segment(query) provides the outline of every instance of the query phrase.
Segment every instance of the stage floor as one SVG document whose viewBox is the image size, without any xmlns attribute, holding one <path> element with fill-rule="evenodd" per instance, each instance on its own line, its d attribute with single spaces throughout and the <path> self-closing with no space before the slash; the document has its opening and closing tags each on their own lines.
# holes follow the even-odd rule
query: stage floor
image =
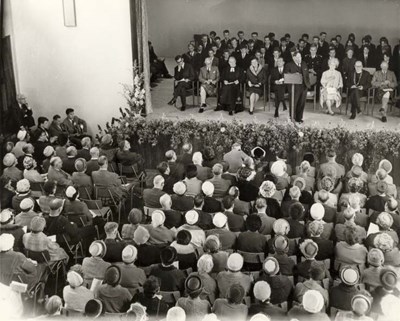
<svg viewBox="0 0 400 321">
<path fill-rule="evenodd" d="M 233 116 L 229 116 L 227 112 L 215 112 L 216 102 L 216 98 L 207 98 L 208 106 L 202 115 L 198 113 L 198 107 L 199 97 L 195 99 L 195 106 L 192 106 L 192 97 L 187 97 L 187 106 L 186 111 L 181 112 L 179 108 L 181 104 L 179 98 L 177 102 L 177 108 L 167 104 L 172 97 L 173 79 L 161 79 L 151 91 L 153 108 L 153 113 L 147 116 L 148 119 L 156 119 L 162 117 L 173 120 L 181 120 L 193 118 L 199 121 L 216 120 L 228 121 L 234 119 L 247 123 L 252 122 L 260 123 L 272 120 L 283 123 L 289 121 L 289 115 L 288 111 L 282 111 L 282 105 L 280 108 L 280 118 L 274 119 L 274 107 L 272 101 L 270 109 L 267 103 L 265 112 L 263 98 L 260 99 L 255 110 L 253 115 L 248 114 L 248 98 L 246 104 L 246 110 Z M 357 130 L 370 128 L 383 129 L 400 130 L 400 111 L 394 107 L 392 112 L 388 114 L 388 123 L 382 123 L 379 117 L 379 106 L 375 105 L 374 116 L 362 114 L 359 114 L 355 120 L 349 120 L 350 114 L 344 115 L 345 105 L 342 106 L 343 113 L 339 115 L 339 109 L 335 109 L 335 116 L 325 114 L 317 101 L 316 106 L 316 111 L 313 110 L 313 101 L 308 100 L 306 106 L 304 114 L 304 126 L 317 126 L 323 128 L 332 128 L 340 125 L 351 130 Z M 175 64 L 173 58 L 166 58 L 166 64 L 171 74 L 173 74 Z"/>
</svg>

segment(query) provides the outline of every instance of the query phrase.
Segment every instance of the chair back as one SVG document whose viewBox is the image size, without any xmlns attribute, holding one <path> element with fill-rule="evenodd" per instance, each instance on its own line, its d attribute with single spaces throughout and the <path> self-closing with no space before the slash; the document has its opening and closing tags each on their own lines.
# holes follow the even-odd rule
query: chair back
<svg viewBox="0 0 400 321">
<path fill-rule="evenodd" d="M 366 71 L 371 75 L 372 77 L 375 72 L 376 72 L 376 68 L 372 68 L 366 67 L 362 69 Z"/>
<path fill-rule="evenodd" d="M 65 213 L 65 215 L 69 221 L 75 224 L 79 227 L 82 227 L 87 225 L 87 219 L 84 213 Z"/>
<path fill-rule="evenodd" d="M 264 262 L 265 258 L 265 254 L 261 252 L 259 253 L 253 253 L 241 251 L 238 250 L 237 253 L 243 256 L 244 263 L 253 264 L 261 264 Z"/>
<path fill-rule="evenodd" d="M 35 197 L 39 197 L 43 195 L 44 195 L 43 184 L 44 183 L 38 182 L 30 182 L 31 192 L 31 194 Z"/>
<path fill-rule="evenodd" d="M 78 191 L 80 199 L 83 199 L 92 200 L 92 196 L 87 187 L 83 186 L 77 186 L 76 188 Z"/>
<path fill-rule="evenodd" d="M 162 296 L 165 303 L 171 306 L 175 306 L 176 303 L 181 296 L 180 292 L 178 291 L 161 291 L 158 293 Z"/>
<path fill-rule="evenodd" d="M 35 261 L 39 263 L 45 263 L 47 264 L 50 260 L 50 255 L 48 250 L 40 251 L 33 251 L 26 249 L 25 248 L 24 253 L 26 257 Z"/>
</svg>

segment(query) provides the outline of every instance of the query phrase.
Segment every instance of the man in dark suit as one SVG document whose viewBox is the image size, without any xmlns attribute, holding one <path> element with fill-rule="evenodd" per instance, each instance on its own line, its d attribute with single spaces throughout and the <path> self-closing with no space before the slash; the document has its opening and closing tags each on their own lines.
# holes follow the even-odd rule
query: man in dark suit
<svg viewBox="0 0 400 321">
<path fill-rule="evenodd" d="M 348 82 L 347 87 L 349 90 L 349 94 L 348 98 L 351 105 L 351 115 L 350 119 L 356 119 L 356 113 L 361 113 L 360 104 L 360 98 L 367 96 L 367 91 L 371 84 L 370 79 L 370 75 L 367 71 L 363 70 L 363 65 L 361 61 L 357 61 L 355 64 L 355 69 L 348 78 Z"/>
<path fill-rule="evenodd" d="M 235 57 L 237 61 L 237 66 L 241 68 L 243 71 L 247 70 L 250 66 L 250 56 L 247 51 L 248 50 L 246 45 L 244 45 L 240 47 L 240 53 Z"/>
<path fill-rule="evenodd" d="M 215 58 L 215 53 L 213 49 L 211 47 L 208 51 L 208 57 L 205 58 L 210 58 L 211 60 L 211 66 L 213 66 L 218 67 L 219 63 L 219 60 L 216 56 Z"/>
<path fill-rule="evenodd" d="M 312 75 L 310 78 L 310 83 L 313 85 L 317 86 L 317 100 L 319 96 L 320 86 L 320 81 L 322 74 L 322 64 L 323 60 L 322 56 L 318 55 L 317 53 L 318 47 L 313 43 L 310 47 L 310 54 L 306 56 L 304 60 L 306 63 L 309 69 L 310 74 Z"/>
<path fill-rule="evenodd" d="M 336 56 L 339 60 L 340 64 L 345 56 L 345 51 L 343 45 L 338 43 L 338 42 L 335 36 L 334 38 L 331 39 L 331 46 L 335 48 L 336 52 Z"/>
<path fill-rule="evenodd" d="M 48 129 L 48 130 L 50 137 L 57 137 L 62 134 L 65 134 L 66 132 L 61 120 L 61 116 L 59 115 L 55 115 L 54 117 L 53 115 L 53 120 Z"/>
<path fill-rule="evenodd" d="M 148 44 L 149 48 L 149 56 L 150 68 L 152 75 L 152 81 L 156 79 L 158 77 L 156 76 L 161 76 L 165 78 L 172 78 L 172 77 L 169 73 L 167 68 L 165 64 L 165 59 L 161 58 L 158 57 L 154 50 L 154 48 L 151 42 L 149 40 Z"/>
<path fill-rule="evenodd" d="M 229 30 L 224 30 L 223 33 L 223 37 L 224 37 L 221 41 L 222 47 L 225 49 L 229 49 L 230 45 L 231 45 L 230 34 Z"/>
<path fill-rule="evenodd" d="M 66 108 L 66 113 L 67 117 L 64 119 L 63 124 L 64 127 L 69 136 L 70 140 L 80 148 L 81 144 L 80 140 L 84 137 L 86 136 L 87 130 L 87 126 L 86 121 L 83 120 L 78 117 L 74 115 L 74 109 L 70 108 Z"/>
<path fill-rule="evenodd" d="M 238 38 L 238 43 L 239 47 L 242 45 L 247 45 L 248 41 L 245 38 L 244 33 L 243 31 L 239 31 L 237 34 Z"/>
<path fill-rule="evenodd" d="M 293 61 L 288 63 L 285 67 L 285 73 L 300 74 L 302 77 L 302 83 L 294 85 L 294 92 L 292 92 L 292 86 L 289 87 L 289 92 L 294 98 L 294 104 L 290 111 L 293 109 L 294 115 L 293 115 L 296 122 L 303 123 L 303 114 L 306 101 L 307 89 L 311 88 L 309 77 L 309 70 L 306 63 L 302 60 L 301 55 L 294 47 L 292 50 L 292 57 Z M 290 97 L 290 104 L 292 99 Z"/>
<path fill-rule="evenodd" d="M 279 43 L 278 40 L 275 40 L 275 33 L 271 32 L 268 35 L 268 36 L 271 41 L 273 48 L 278 47 L 279 47 Z"/>
<path fill-rule="evenodd" d="M 363 66 L 363 67 L 370 68 L 376 68 L 377 66 L 376 60 L 373 52 L 370 51 L 370 47 L 368 46 L 362 46 L 360 51 L 359 60 L 362 62 Z"/>
<path fill-rule="evenodd" d="M 286 63 L 290 62 L 292 59 L 291 55 L 291 51 L 287 43 L 287 41 L 285 37 L 282 37 L 280 47 L 281 55 Z"/>
<path fill-rule="evenodd" d="M 77 158 L 83 158 L 87 161 L 89 161 L 91 158 L 90 150 L 91 148 L 91 140 L 89 137 L 85 137 L 81 140 L 82 148 L 83 149 L 78 150 Z"/>
<path fill-rule="evenodd" d="M 323 58 L 327 58 L 329 53 L 329 45 L 327 41 L 326 40 L 326 36 L 327 36 L 326 32 L 322 32 L 320 33 L 319 42 L 319 49 L 318 54 L 320 54 Z"/>
<path fill-rule="evenodd" d="M 251 36 L 254 43 L 254 48 L 256 51 L 261 49 L 260 48 L 263 46 L 263 41 L 258 39 L 258 32 L 252 32 Z"/>
<path fill-rule="evenodd" d="M 273 92 L 274 90 L 275 98 L 275 112 L 274 116 L 275 118 L 279 117 L 279 113 L 278 111 L 280 103 L 282 102 L 284 110 L 286 110 L 287 109 L 284 97 L 285 92 L 287 87 L 286 86 L 283 79 L 284 77 L 284 61 L 282 57 L 281 57 L 277 59 L 278 66 L 273 68 L 271 72 L 271 85 Z"/>
<path fill-rule="evenodd" d="M 297 47 L 298 50 L 301 54 L 303 59 L 310 53 L 309 51 L 309 47 L 307 47 L 307 45 L 304 39 L 299 39 Z"/>
<path fill-rule="evenodd" d="M 288 32 L 287 34 L 286 32 L 285 37 L 287 43 L 287 47 L 290 49 L 296 45 L 291 41 L 291 36 Z"/>
<path fill-rule="evenodd" d="M 187 90 L 191 88 L 193 81 L 195 77 L 193 69 L 191 65 L 185 64 L 184 60 L 181 55 L 177 55 L 175 58 L 177 65 L 175 68 L 174 79 L 175 77 L 175 84 L 173 96 L 172 100 L 167 104 L 171 105 L 175 104 L 177 97 L 180 97 L 182 104 L 181 111 L 184 111 L 186 108 L 186 98 Z"/>
</svg>

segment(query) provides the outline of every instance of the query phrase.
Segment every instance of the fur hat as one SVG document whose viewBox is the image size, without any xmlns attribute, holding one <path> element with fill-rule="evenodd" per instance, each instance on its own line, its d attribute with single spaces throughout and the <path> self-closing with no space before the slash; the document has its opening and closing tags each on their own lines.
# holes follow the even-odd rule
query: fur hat
<svg viewBox="0 0 400 321">
<path fill-rule="evenodd" d="M 13 235 L 12 234 L 4 233 L 0 235 L 0 252 L 6 252 L 12 249 L 13 248 L 15 239 Z"/>
<path fill-rule="evenodd" d="M 83 284 L 83 280 L 82 276 L 78 273 L 74 271 L 69 271 L 67 275 L 67 282 L 69 283 L 71 287 L 75 288 L 80 286 Z"/>
<path fill-rule="evenodd" d="M 266 198 L 270 198 L 274 195 L 276 191 L 276 187 L 274 183 L 270 181 L 264 181 L 261 185 L 259 189 L 259 191 L 260 195 Z"/>
<path fill-rule="evenodd" d="M 368 262 L 368 264 L 376 267 L 383 266 L 384 262 L 384 256 L 383 252 L 379 249 L 375 248 L 372 248 L 368 253 L 368 258 L 367 256 Z"/>
<path fill-rule="evenodd" d="M 43 231 L 46 225 L 46 221 L 43 217 L 39 216 L 36 216 L 31 220 L 30 224 L 30 228 L 33 233 L 38 233 Z"/>
<path fill-rule="evenodd" d="M 213 224 L 218 228 L 223 228 L 227 223 L 227 216 L 224 214 L 220 212 L 219 212 L 215 214 L 213 218 Z"/>
<path fill-rule="evenodd" d="M 311 167 L 310 163 L 306 160 L 305 160 L 301 162 L 299 167 L 300 167 L 301 172 L 305 173 L 309 171 Z"/>
<path fill-rule="evenodd" d="M 10 167 L 17 163 L 17 159 L 15 155 L 11 153 L 7 153 L 3 158 L 3 162 L 4 166 L 9 167 Z"/>
<path fill-rule="evenodd" d="M 136 260 L 138 251 L 137 250 L 135 246 L 131 245 L 126 245 L 122 252 L 122 261 L 127 264 L 133 263 Z"/>
<path fill-rule="evenodd" d="M 23 159 L 23 167 L 27 170 L 29 170 L 35 167 L 35 160 L 30 156 L 25 156 Z"/>
<path fill-rule="evenodd" d="M 170 265 L 177 260 L 177 253 L 176 249 L 170 246 L 166 246 L 168 247 L 163 248 L 160 253 L 161 262 L 165 265 Z"/>
<path fill-rule="evenodd" d="M 184 195 L 187 189 L 187 187 L 185 183 L 181 181 L 177 181 L 173 186 L 173 192 L 178 195 Z"/>
<path fill-rule="evenodd" d="M 165 221 L 165 215 L 163 211 L 159 210 L 154 210 L 151 216 L 151 222 L 153 227 L 157 227 L 163 225 Z"/>
<path fill-rule="evenodd" d="M 149 239 L 150 237 L 150 235 L 147 229 L 142 226 L 139 225 L 135 231 L 134 234 L 133 239 L 136 244 L 139 245 L 145 244 Z"/>
<path fill-rule="evenodd" d="M 301 252 L 306 259 L 314 259 L 318 253 L 318 248 L 319 250 L 317 243 L 316 243 L 311 239 L 305 239 L 299 246 L 299 248 Z"/>
<path fill-rule="evenodd" d="M 289 189 L 289 194 L 292 199 L 299 199 L 301 195 L 301 191 L 299 187 L 298 186 L 294 186 Z"/>
<path fill-rule="evenodd" d="M 376 220 L 376 224 L 384 230 L 388 230 L 393 224 L 393 218 L 389 213 L 383 212 L 379 214 Z"/>
<path fill-rule="evenodd" d="M 264 260 L 263 265 L 263 269 L 265 272 L 267 274 L 271 276 L 276 275 L 279 271 L 279 263 L 275 257 L 268 257 Z"/>
<path fill-rule="evenodd" d="M 232 253 L 228 258 L 227 263 L 227 267 L 230 271 L 237 272 L 241 270 L 243 266 L 244 261 L 242 256 L 240 254 L 236 253 Z"/>
<path fill-rule="evenodd" d="M 315 290 L 309 290 L 304 293 L 302 300 L 303 309 L 310 313 L 318 313 L 323 309 L 324 305 L 324 300 L 322 295 L 319 291 Z"/>
<path fill-rule="evenodd" d="M 28 197 L 29 198 L 25 198 L 21 201 L 20 206 L 19 206 L 22 211 L 26 211 L 32 209 L 34 206 L 34 200 L 33 202 L 32 198 Z"/>
<path fill-rule="evenodd" d="M 360 274 L 359 276 L 359 271 L 355 268 L 351 266 L 345 266 L 340 272 L 340 278 L 343 283 L 349 286 L 353 286 L 357 284 L 359 282 Z"/>
<path fill-rule="evenodd" d="M 187 224 L 191 225 L 195 225 L 198 221 L 199 220 L 199 216 L 198 212 L 194 210 L 189 210 L 185 215 L 185 219 L 187 223 Z"/>
<path fill-rule="evenodd" d="M 321 179 L 321 188 L 329 192 L 333 190 L 334 186 L 334 181 L 330 176 L 326 176 Z"/>
<path fill-rule="evenodd" d="M 321 220 L 324 218 L 325 210 L 325 209 L 323 205 L 319 203 L 316 203 L 312 205 L 310 209 L 310 213 L 311 217 L 315 220 Z"/>
<path fill-rule="evenodd" d="M 374 247 L 380 249 L 384 253 L 388 252 L 392 250 L 394 246 L 394 241 L 392 237 L 387 233 L 383 233 L 385 232 L 381 233 L 378 233 L 375 237 L 373 243 L 374 243 Z"/>
<path fill-rule="evenodd" d="M 270 299 L 271 294 L 271 290 L 270 286 L 267 282 L 263 281 L 259 281 L 255 283 L 253 291 L 255 299 L 260 300 L 258 301 L 264 302 Z"/>
<path fill-rule="evenodd" d="M 94 257 L 104 257 L 104 256 L 106 252 L 106 245 L 103 241 L 99 240 L 97 240 L 92 242 L 89 248 L 89 253 Z"/>
<path fill-rule="evenodd" d="M 206 181 L 202 184 L 202 189 L 203 193 L 207 196 L 212 196 L 214 192 L 214 186 L 212 182 Z"/>
<path fill-rule="evenodd" d="M 389 174 L 392 170 L 392 165 L 390 161 L 386 159 L 384 159 L 380 161 L 378 168 L 382 168 L 383 169 Z"/>
<path fill-rule="evenodd" d="M 17 193 L 24 194 L 24 193 L 28 193 L 30 190 L 30 184 L 29 180 L 26 179 L 22 179 L 17 182 L 16 189 Z"/>
<path fill-rule="evenodd" d="M 353 165 L 362 167 L 363 161 L 364 161 L 364 157 L 363 155 L 359 153 L 355 153 L 354 155 L 353 153 L 352 159 L 352 163 Z"/>
</svg>

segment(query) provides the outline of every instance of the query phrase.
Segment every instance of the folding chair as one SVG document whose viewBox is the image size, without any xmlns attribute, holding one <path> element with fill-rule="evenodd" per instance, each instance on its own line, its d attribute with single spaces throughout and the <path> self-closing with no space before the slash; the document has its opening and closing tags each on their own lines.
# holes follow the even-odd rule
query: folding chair
<svg viewBox="0 0 400 321">
<path fill-rule="evenodd" d="M 107 186 L 99 185 L 94 185 L 94 187 L 95 199 L 99 199 L 105 204 L 111 207 L 114 207 L 116 212 L 118 215 L 118 225 L 119 223 L 120 225 L 122 208 L 124 207 L 124 202 L 120 200 L 119 200 L 113 195 L 111 191 Z"/>
<path fill-rule="evenodd" d="M 265 259 L 265 255 L 263 252 L 257 253 L 253 253 L 241 251 L 238 250 L 237 253 L 241 255 L 242 255 L 243 259 L 244 262 L 249 270 L 250 270 L 248 265 L 250 264 L 251 265 L 262 266 L 263 263 Z M 260 269 L 255 269 L 258 270 Z"/>
<path fill-rule="evenodd" d="M 191 81 L 192 86 L 186 90 L 186 94 L 191 94 L 192 96 L 192 98 L 193 106 L 197 106 L 195 104 L 195 95 L 196 81 Z M 175 89 L 176 85 L 176 80 L 174 80 L 173 85 L 173 90 Z M 174 106 L 177 107 L 176 102 L 175 102 Z"/>
<path fill-rule="evenodd" d="M 69 221 L 75 224 L 79 227 L 83 227 L 88 225 L 87 220 L 86 222 L 86 217 L 83 213 L 75 214 L 77 213 L 72 213 L 68 212 L 70 213 L 65 213 L 65 215 Z"/>
<path fill-rule="evenodd" d="M 143 212 L 145 216 L 146 222 L 150 222 L 151 220 L 151 216 L 154 211 L 158 209 L 154 208 L 152 208 L 145 206 L 143 206 Z"/>
<path fill-rule="evenodd" d="M 83 186 L 76 186 L 76 188 L 79 194 L 79 198 L 82 200 L 85 199 L 90 200 L 92 199 L 92 195 L 89 191 L 87 187 Z"/>
<path fill-rule="evenodd" d="M 82 244 L 80 240 L 77 244 L 71 245 L 68 241 L 64 233 L 63 236 L 62 234 L 63 240 L 67 247 L 67 251 L 68 251 L 71 256 L 72 254 L 74 261 L 75 259 L 75 264 L 77 264 L 78 260 L 83 259 L 85 256 Z"/>
<path fill-rule="evenodd" d="M 166 304 L 170 306 L 175 306 L 175 305 L 177 301 L 181 296 L 180 292 L 178 291 L 160 291 L 159 293 L 163 298 Z"/>
<path fill-rule="evenodd" d="M 36 182 L 30 182 L 31 192 L 31 196 L 35 198 L 39 198 L 40 196 L 44 195 L 43 184 L 44 183 Z"/>
<path fill-rule="evenodd" d="M 88 207 L 88 208 L 91 212 L 97 216 L 100 216 L 108 221 L 111 215 L 111 220 L 113 220 L 113 214 L 109 206 L 103 206 L 103 202 L 101 200 L 81 199 Z"/>
</svg>

